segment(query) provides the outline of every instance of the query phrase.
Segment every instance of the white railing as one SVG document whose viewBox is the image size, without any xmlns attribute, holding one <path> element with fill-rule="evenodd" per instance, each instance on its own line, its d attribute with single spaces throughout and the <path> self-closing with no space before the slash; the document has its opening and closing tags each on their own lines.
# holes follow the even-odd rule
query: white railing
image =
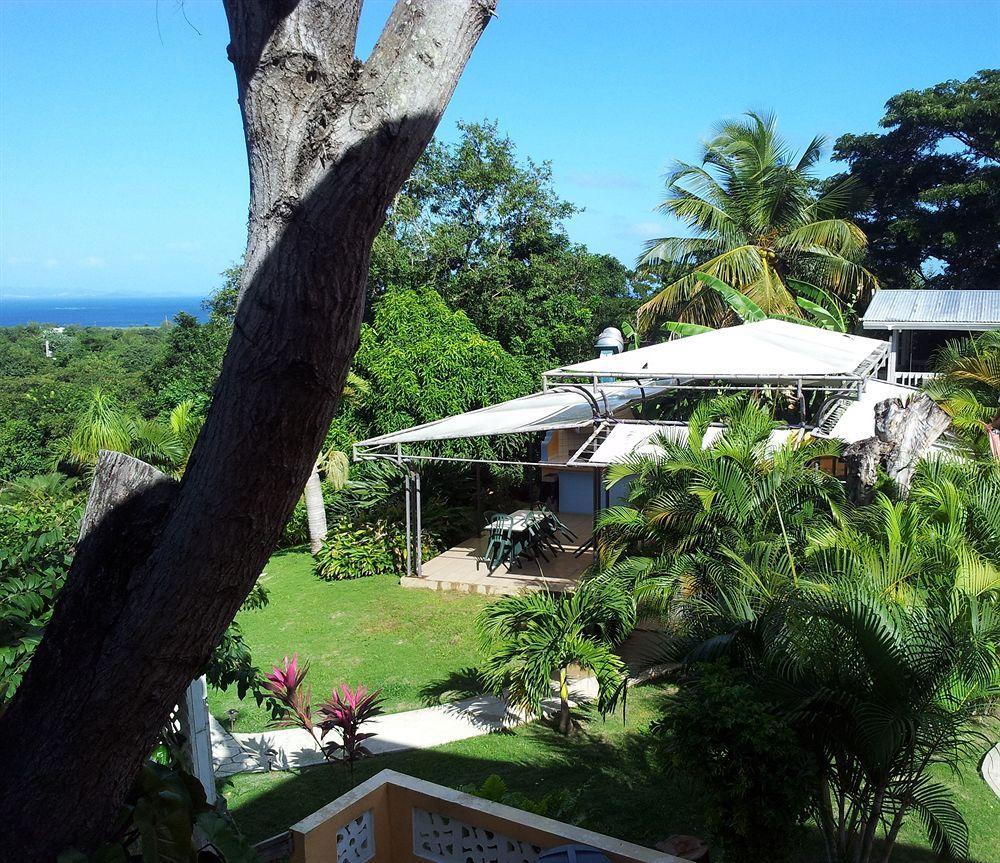
<svg viewBox="0 0 1000 863">
<path fill-rule="evenodd" d="M 565 844 L 583 844 L 599 850 L 614 863 L 687 863 L 680 858 L 440 786 L 386 769 L 290 828 L 292 863 L 535 863 L 543 849 Z"/>
<path fill-rule="evenodd" d="M 896 371 L 893 376 L 893 382 L 900 385 L 915 387 L 921 387 L 928 381 L 936 377 L 936 373 L 932 372 L 908 371 Z"/>
</svg>

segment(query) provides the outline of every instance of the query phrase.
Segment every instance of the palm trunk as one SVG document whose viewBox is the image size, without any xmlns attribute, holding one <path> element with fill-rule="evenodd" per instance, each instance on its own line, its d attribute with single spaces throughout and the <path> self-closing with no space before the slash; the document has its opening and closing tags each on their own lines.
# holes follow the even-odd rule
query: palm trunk
<svg viewBox="0 0 1000 863">
<path fill-rule="evenodd" d="M 322 485 L 317 467 L 315 465 L 305 485 L 304 495 L 309 533 L 310 549 L 314 555 L 319 551 L 326 537 L 328 529 Z"/>
<path fill-rule="evenodd" d="M 571 732 L 571 720 L 568 691 L 567 672 L 563 667 L 560 671 L 560 706 L 559 729 L 560 733 L 567 735 Z"/>
</svg>

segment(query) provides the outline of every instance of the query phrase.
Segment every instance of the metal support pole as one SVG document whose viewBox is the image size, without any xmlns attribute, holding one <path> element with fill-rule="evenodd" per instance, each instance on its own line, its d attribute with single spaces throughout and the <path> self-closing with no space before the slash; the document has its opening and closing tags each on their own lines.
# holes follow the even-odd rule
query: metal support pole
<svg viewBox="0 0 1000 863">
<path fill-rule="evenodd" d="M 206 799 L 209 804 L 215 804 L 217 797 L 213 764 L 209 712 L 207 701 L 207 684 L 206 677 L 202 676 L 192 681 L 185 691 L 181 712 L 182 733 L 186 736 L 185 754 L 190 760 L 189 768 L 192 775 L 201 783 L 206 795 Z"/>
<path fill-rule="evenodd" d="M 477 463 L 475 467 L 475 495 L 476 503 L 477 527 L 481 527 L 483 514 L 482 503 L 481 465 Z"/>
<path fill-rule="evenodd" d="M 887 373 L 887 381 L 890 383 L 896 383 L 896 376 L 898 361 L 898 356 L 900 341 L 900 334 L 898 330 L 892 329 L 890 333 Z"/>
<path fill-rule="evenodd" d="M 422 577 L 422 534 L 421 511 L 421 480 L 419 471 L 414 471 L 415 489 L 414 493 L 416 518 L 415 544 L 416 558 L 416 569 L 417 577 Z"/>
<path fill-rule="evenodd" d="M 413 574 L 412 567 L 411 553 L 412 541 L 411 518 L 411 471 L 408 469 L 405 476 L 404 486 L 405 508 L 406 534 L 406 576 L 411 578 Z"/>
</svg>

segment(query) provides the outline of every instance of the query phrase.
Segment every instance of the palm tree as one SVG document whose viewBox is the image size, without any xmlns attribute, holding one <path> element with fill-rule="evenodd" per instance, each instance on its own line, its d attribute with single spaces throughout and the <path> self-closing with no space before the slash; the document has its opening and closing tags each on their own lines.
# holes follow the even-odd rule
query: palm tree
<svg viewBox="0 0 1000 863">
<path fill-rule="evenodd" d="M 661 451 L 655 455 L 630 455 L 608 468 L 607 486 L 630 479 L 627 503 L 604 510 L 598 520 L 601 578 L 628 586 L 644 604 L 662 608 L 676 595 L 699 595 L 709 590 L 719 572 L 730 569 L 734 558 L 743 566 L 755 566 L 763 573 L 782 571 L 793 577 L 796 560 L 806 542 L 807 532 L 827 524 L 845 497 L 839 481 L 818 469 L 817 460 L 840 453 L 840 445 L 834 441 L 793 437 L 780 444 L 771 437 L 780 426 L 767 409 L 742 397 L 723 397 L 703 402 L 695 409 L 681 440 L 662 437 L 655 441 Z"/>
<path fill-rule="evenodd" d="M 881 494 L 872 505 L 852 511 L 838 508 L 828 524 L 809 530 L 804 547 L 797 549 L 794 571 L 769 568 L 761 547 L 771 546 L 770 559 L 780 561 L 781 540 L 756 520 L 747 524 L 742 546 L 712 549 L 724 563 L 708 573 L 712 589 L 677 598 L 679 634 L 670 638 L 661 660 L 699 662 L 723 657 L 743 670 L 815 748 L 823 772 L 813 800 L 829 861 L 887 862 L 904 819 L 911 814 L 922 821 L 934 848 L 945 857 L 963 857 L 967 850 L 966 826 L 948 791 L 930 776 L 933 764 L 953 765 L 979 738 L 977 723 L 996 707 L 1000 687 L 1000 468 L 944 460 L 920 464 L 907 500 L 893 500 Z"/>
<path fill-rule="evenodd" d="M 89 467 L 95 464 L 101 450 L 125 453 L 142 459 L 175 475 L 183 473 L 204 419 L 196 412 L 193 400 L 185 401 L 175 407 L 166 421 L 145 419 L 127 410 L 115 398 L 96 387 L 90 394 L 90 399 L 78 415 L 73 429 L 68 438 L 55 446 L 55 461 L 65 460 L 80 467 Z"/>
<path fill-rule="evenodd" d="M 993 458 L 1000 460 L 1000 331 L 987 331 L 976 336 L 948 342 L 937 356 L 936 369 L 940 376 L 928 382 L 927 390 L 952 418 L 954 426 L 969 437 L 974 443 L 983 443 L 983 434 Z"/>
<path fill-rule="evenodd" d="M 665 658 L 684 658 L 693 663 L 724 656 L 748 673 L 771 703 L 796 724 L 804 740 L 815 740 L 815 755 L 823 770 L 812 800 L 830 863 L 888 861 L 904 819 L 912 814 L 922 821 L 934 848 L 944 859 L 964 859 L 967 849 L 967 826 L 947 789 L 934 780 L 929 770 L 938 763 L 953 766 L 981 737 L 976 727 L 994 708 L 1000 688 L 1000 618 L 995 605 L 967 597 L 959 603 L 937 604 L 930 593 L 901 606 L 846 578 L 825 585 L 823 589 L 787 584 L 786 592 L 765 594 L 750 580 L 728 585 L 715 599 L 700 602 L 690 640 L 675 643 Z"/>
<path fill-rule="evenodd" d="M 307 480 L 303 494 L 306 510 L 311 552 L 315 554 L 320 550 L 328 532 L 326 509 L 320 473 L 324 472 L 335 491 L 341 488 L 347 483 L 349 462 L 345 453 L 331 449 L 319 456 Z M 344 402 L 351 403 L 360 401 L 369 391 L 370 387 L 366 380 L 354 372 L 348 372 L 341 398 Z"/>
<path fill-rule="evenodd" d="M 481 642 L 487 657 L 483 678 L 487 686 L 498 694 L 508 689 L 511 705 L 538 716 L 542 711 L 542 703 L 551 693 L 553 675 L 557 675 L 560 707 L 558 729 L 567 735 L 572 727 L 569 697 L 568 670 L 574 664 L 594 672 L 599 686 L 599 708 L 606 711 L 612 707 L 621 690 L 625 674 L 624 664 L 612 649 L 625 638 L 635 624 L 635 609 L 631 598 L 621 590 L 591 582 L 584 584 L 573 593 L 559 594 L 544 592 L 505 597 L 487 606 L 478 619 Z"/>
<path fill-rule="evenodd" d="M 808 315 L 802 318 L 781 314 L 769 315 L 748 297 L 715 277 L 703 272 L 694 272 L 693 276 L 707 288 L 717 293 L 741 322 L 748 323 L 774 318 L 842 333 L 847 333 L 847 319 L 838 301 L 827 292 L 808 283 L 789 279 L 788 283 L 798 294 L 795 298 L 796 304 Z M 662 327 L 675 335 L 682 337 L 712 331 L 716 327 L 679 321 L 662 321 Z M 629 326 L 629 331 L 636 336 L 636 331 Z"/>
<path fill-rule="evenodd" d="M 689 323 L 716 325 L 732 319 L 728 307 L 693 276 L 696 271 L 712 275 L 746 295 L 767 314 L 800 315 L 791 279 L 804 278 L 852 303 L 877 288 L 877 279 L 859 263 L 868 243 L 862 230 L 841 215 L 860 197 L 852 179 L 839 182 L 819 193 L 813 168 L 821 156 L 824 138 L 816 137 L 797 160 L 777 134 L 775 117 L 749 113 L 744 120 L 723 122 L 714 138 L 704 146 L 700 165 L 677 162 L 667 178 L 667 196 L 658 209 L 688 226 L 693 236 L 657 238 L 647 243 L 639 265 L 659 272 L 669 283 L 639 310 L 645 327 L 664 314 Z"/>
</svg>

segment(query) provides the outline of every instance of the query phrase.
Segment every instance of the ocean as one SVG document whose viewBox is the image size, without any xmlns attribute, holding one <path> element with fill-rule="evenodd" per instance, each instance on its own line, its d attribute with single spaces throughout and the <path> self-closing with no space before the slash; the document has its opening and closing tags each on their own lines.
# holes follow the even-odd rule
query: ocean
<svg viewBox="0 0 1000 863">
<path fill-rule="evenodd" d="M 208 317 L 201 307 L 202 298 L 189 296 L 179 297 L 45 297 L 41 298 L 7 297 L 0 291 L 0 327 L 39 323 L 61 326 L 70 325 L 109 327 L 157 326 L 171 319 L 182 310 L 203 320 Z"/>
</svg>

